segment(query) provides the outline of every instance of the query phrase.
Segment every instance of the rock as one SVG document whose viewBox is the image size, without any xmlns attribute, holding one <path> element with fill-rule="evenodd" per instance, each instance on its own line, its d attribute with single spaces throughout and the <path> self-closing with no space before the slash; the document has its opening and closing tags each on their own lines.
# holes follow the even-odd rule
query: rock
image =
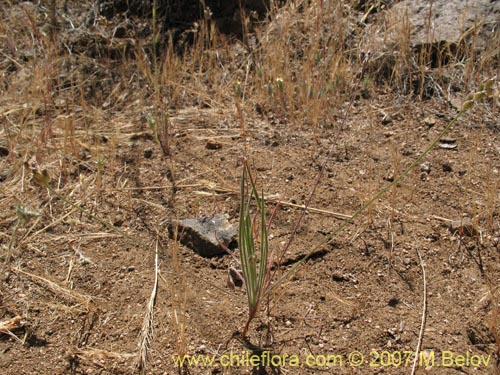
<svg viewBox="0 0 500 375">
<path fill-rule="evenodd" d="M 452 172 L 452 168 L 450 164 L 446 163 L 445 162 L 442 166 L 443 171 L 446 172 Z"/>
<path fill-rule="evenodd" d="M 436 123 L 436 121 L 434 117 L 430 116 L 428 117 L 426 117 L 423 121 L 425 125 L 429 127 L 429 128 L 434 126 Z"/>
<path fill-rule="evenodd" d="M 431 169 L 431 167 L 430 162 L 425 162 L 420 165 L 421 172 L 428 174 L 430 173 Z"/>
<path fill-rule="evenodd" d="M 190 248 L 203 257 L 210 257 L 225 254 L 226 252 L 221 246 L 221 244 L 230 249 L 235 249 L 237 246 L 238 225 L 234 224 L 230 224 L 225 215 L 216 215 L 209 217 L 191 218 L 175 221 L 169 224 L 168 229 L 172 238 L 177 226 L 178 239 L 179 237 L 182 244 Z"/>
<path fill-rule="evenodd" d="M 144 156 L 146 159 L 150 159 L 152 157 L 153 153 L 153 152 L 152 148 L 146 148 L 144 151 Z"/>
<path fill-rule="evenodd" d="M 388 114 L 384 114 L 382 119 L 381 121 L 382 125 L 388 125 L 392 123 L 393 122 L 393 118 Z"/>
<path fill-rule="evenodd" d="M 478 235 L 478 230 L 476 225 L 468 218 L 462 218 L 464 219 L 452 221 L 450 225 L 450 230 L 453 234 L 457 234 L 463 236 L 467 236 L 472 237 Z"/>
<path fill-rule="evenodd" d="M 482 49 L 492 40 L 500 22 L 498 15 L 500 11 L 500 2 L 488 0 L 477 0 L 473 1 L 465 0 L 446 0 L 425 1 L 403 0 L 393 5 L 392 10 L 398 14 L 407 16 L 412 28 L 410 43 L 412 47 L 424 46 L 430 44 L 441 49 L 449 49 L 451 44 L 457 46 L 468 33 L 471 38 L 474 33 L 478 33 L 475 43 L 477 48 Z M 428 25 L 431 25 L 430 31 Z"/>
<path fill-rule="evenodd" d="M 219 142 L 214 141 L 212 140 L 208 140 L 205 146 L 206 149 L 211 150 L 218 150 L 222 148 L 222 144 Z"/>
<path fill-rule="evenodd" d="M 500 1 L 488 0 L 452 0 L 448 1 L 442 0 L 426 1 L 402 0 L 400 1 L 388 1 L 384 18 L 390 20 L 390 28 L 384 33 L 380 33 L 380 23 L 367 21 L 366 33 L 373 36 L 369 43 L 362 47 L 365 53 L 369 54 L 378 50 L 368 62 L 368 69 L 376 72 L 385 78 L 390 79 L 401 70 L 394 52 L 395 45 L 401 47 L 401 40 L 407 40 L 408 50 L 416 64 L 412 63 L 414 69 L 423 66 L 427 68 L 439 68 L 445 65 L 468 59 L 481 52 L 494 53 L 492 47 L 497 39 L 496 33 L 500 24 Z M 440 90 L 429 78 L 421 77 L 424 79 L 416 80 L 410 79 L 410 89 L 424 97 L 431 97 Z M 462 100 L 451 97 L 449 102 L 457 109 L 462 108 Z M 394 25 L 404 25 L 405 32 L 393 32 Z"/>
<path fill-rule="evenodd" d="M 452 138 L 444 137 L 440 139 L 439 147 L 443 149 L 453 149 L 457 148 L 456 140 Z"/>
<path fill-rule="evenodd" d="M 7 147 L 1 146 L 0 147 L 0 157 L 4 157 L 9 155 L 9 149 Z"/>
</svg>

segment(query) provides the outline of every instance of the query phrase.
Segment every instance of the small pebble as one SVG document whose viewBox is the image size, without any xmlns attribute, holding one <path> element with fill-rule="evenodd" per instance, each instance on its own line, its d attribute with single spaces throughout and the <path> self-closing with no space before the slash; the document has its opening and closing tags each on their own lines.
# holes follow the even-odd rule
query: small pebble
<svg viewBox="0 0 500 375">
<path fill-rule="evenodd" d="M 385 114 L 381 121 L 383 125 L 388 125 L 392 123 L 393 122 L 393 118 L 390 116 L 391 115 Z"/>
<path fill-rule="evenodd" d="M 218 142 L 210 140 L 210 141 L 207 142 L 205 146 L 207 148 L 205 149 L 213 150 L 217 150 L 222 148 L 222 144 Z"/>
<path fill-rule="evenodd" d="M 446 163 L 445 162 L 442 166 L 443 171 L 446 172 L 451 172 L 452 170 L 452 168 L 450 164 Z"/>
<path fill-rule="evenodd" d="M 1 157 L 8 156 L 9 154 L 9 149 L 6 147 L 0 146 L 0 155 Z"/>
<path fill-rule="evenodd" d="M 150 148 L 146 148 L 144 151 L 144 156 L 146 159 L 150 159 L 151 158 L 153 154 L 153 150 Z"/>
<path fill-rule="evenodd" d="M 429 174 L 431 169 L 431 167 L 430 162 L 425 162 L 420 165 L 420 167 L 422 172 L 425 173 Z"/>
<path fill-rule="evenodd" d="M 424 119 L 424 124 L 428 126 L 429 128 L 435 125 L 436 123 L 436 121 L 434 117 L 430 116 Z"/>
</svg>

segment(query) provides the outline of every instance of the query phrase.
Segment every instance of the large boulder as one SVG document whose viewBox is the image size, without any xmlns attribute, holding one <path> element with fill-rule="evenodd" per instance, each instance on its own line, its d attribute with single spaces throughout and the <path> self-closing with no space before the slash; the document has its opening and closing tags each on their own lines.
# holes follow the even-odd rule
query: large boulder
<svg viewBox="0 0 500 375">
<path fill-rule="evenodd" d="M 436 0 L 432 1 L 412 0 L 402 0 L 392 6 L 392 11 L 407 16 L 411 26 L 410 43 L 415 46 L 431 43 L 439 44 L 448 43 L 459 44 L 463 39 L 475 34 L 477 38 L 475 42 L 477 48 L 484 48 L 497 31 L 500 23 L 500 1 L 482 0 Z"/>
</svg>

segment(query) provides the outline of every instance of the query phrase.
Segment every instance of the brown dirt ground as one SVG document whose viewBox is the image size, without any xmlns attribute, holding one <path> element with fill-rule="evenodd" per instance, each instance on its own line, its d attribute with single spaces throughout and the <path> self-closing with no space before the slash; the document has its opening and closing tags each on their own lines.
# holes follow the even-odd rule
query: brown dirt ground
<svg viewBox="0 0 500 375">
<path fill-rule="evenodd" d="M 175 320 L 185 320 L 186 354 L 218 355 L 251 350 L 249 344 L 231 336 L 247 322 L 245 288 L 230 289 L 227 284 L 229 266 L 237 266 L 230 256 L 206 259 L 180 246 L 180 268 L 176 268 L 165 224 L 171 219 L 224 213 L 237 223 L 243 144 L 238 117 L 232 108 L 185 107 L 170 118 L 175 132 L 172 143 L 173 159 L 165 158 L 138 109 L 132 105 L 125 110 L 104 112 L 92 146 L 117 156 L 105 166 L 100 193 L 89 195 L 85 190 L 95 183 L 95 172 L 80 165 L 69 165 L 73 191 L 54 185 L 69 200 L 86 208 L 86 214 L 24 177 L 2 191 L 1 246 L 6 250 L 16 223 L 15 205 L 19 201 L 43 212 L 41 219 L 19 227 L 13 262 L 1 265 L 0 322 L 21 315 L 23 327 L 0 336 L 0 366 L 2 374 L 137 374 L 134 366 L 142 324 L 154 281 L 156 239 L 159 232 L 160 276 L 154 318 L 154 332 L 147 364 L 147 374 L 178 374 L 171 357 L 179 349 Z M 435 148 L 425 159 L 431 170 L 417 166 L 400 184 L 375 203 L 368 214 L 363 215 L 308 260 L 291 279 L 277 288 L 251 325 L 248 341 L 275 354 L 305 356 L 336 354 L 342 356 L 343 364 L 318 367 L 293 367 L 254 369 L 247 367 L 187 367 L 182 371 L 193 374 L 242 374 L 259 373 L 304 374 L 410 374 L 411 363 L 398 367 L 378 359 L 375 353 L 413 351 L 417 345 L 422 318 L 424 283 L 419 251 L 425 268 L 427 307 L 422 350 L 434 350 L 438 364 L 443 352 L 492 356 L 490 365 L 419 368 L 417 374 L 491 374 L 498 359 L 494 335 L 497 331 L 495 291 L 500 278 L 499 253 L 498 187 L 500 164 L 499 119 L 485 106 L 462 117 L 447 136 L 456 140 L 456 149 Z M 409 166 L 458 111 L 442 99 L 415 102 L 376 90 L 370 99 L 356 98 L 343 129 L 325 126 L 316 132 L 271 122 L 264 116 L 247 117 L 246 146 L 259 183 L 268 195 L 280 194 L 284 201 L 304 205 L 331 144 L 334 151 L 299 231 L 277 272 L 281 275 L 344 222 L 336 213 L 350 215 L 391 180 L 395 172 Z M 293 231 L 300 209 L 282 204 L 271 227 L 271 247 L 280 251 Z M 20 175 L 21 153 L 1 157 L 2 169 Z M 66 296 L 33 274 L 92 299 L 87 306 L 76 295 Z M 451 221 L 469 218 L 475 227 L 471 234 L 452 229 Z M 360 351 L 367 361 L 356 368 L 347 362 L 351 352 Z M 384 126 L 379 108 L 390 113 L 393 121 Z M 88 212 L 114 225 L 112 230 L 90 216 Z M 207 149 L 207 142 L 219 143 L 219 149 Z M 94 155 L 87 164 L 98 162 Z"/>
</svg>

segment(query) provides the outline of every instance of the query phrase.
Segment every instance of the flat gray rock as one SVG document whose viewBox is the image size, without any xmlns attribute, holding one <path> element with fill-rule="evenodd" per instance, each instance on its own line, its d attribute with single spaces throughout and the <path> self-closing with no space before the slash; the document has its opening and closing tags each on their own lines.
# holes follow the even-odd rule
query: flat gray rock
<svg viewBox="0 0 500 375">
<path fill-rule="evenodd" d="M 203 257 L 211 257 L 227 253 L 221 246 L 221 244 L 230 249 L 235 249 L 237 246 L 238 225 L 234 224 L 230 224 L 225 215 L 215 215 L 210 217 L 190 218 L 172 222 L 168 226 L 169 233 L 172 238 L 177 226 L 178 237 L 183 245 L 191 249 Z"/>
<path fill-rule="evenodd" d="M 410 42 L 412 46 L 445 41 L 447 42 L 458 43 L 467 31 L 477 26 L 479 32 L 476 47 L 480 48 L 484 48 L 487 43 L 490 43 L 498 27 L 500 20 L 500 2 L 489 0 L 438 0 L 432 1 L 402 0 L 394 5 L 392 9 L 400 14 L 404 14 L 408 15 L 412 30 Z"/>
</svg>

